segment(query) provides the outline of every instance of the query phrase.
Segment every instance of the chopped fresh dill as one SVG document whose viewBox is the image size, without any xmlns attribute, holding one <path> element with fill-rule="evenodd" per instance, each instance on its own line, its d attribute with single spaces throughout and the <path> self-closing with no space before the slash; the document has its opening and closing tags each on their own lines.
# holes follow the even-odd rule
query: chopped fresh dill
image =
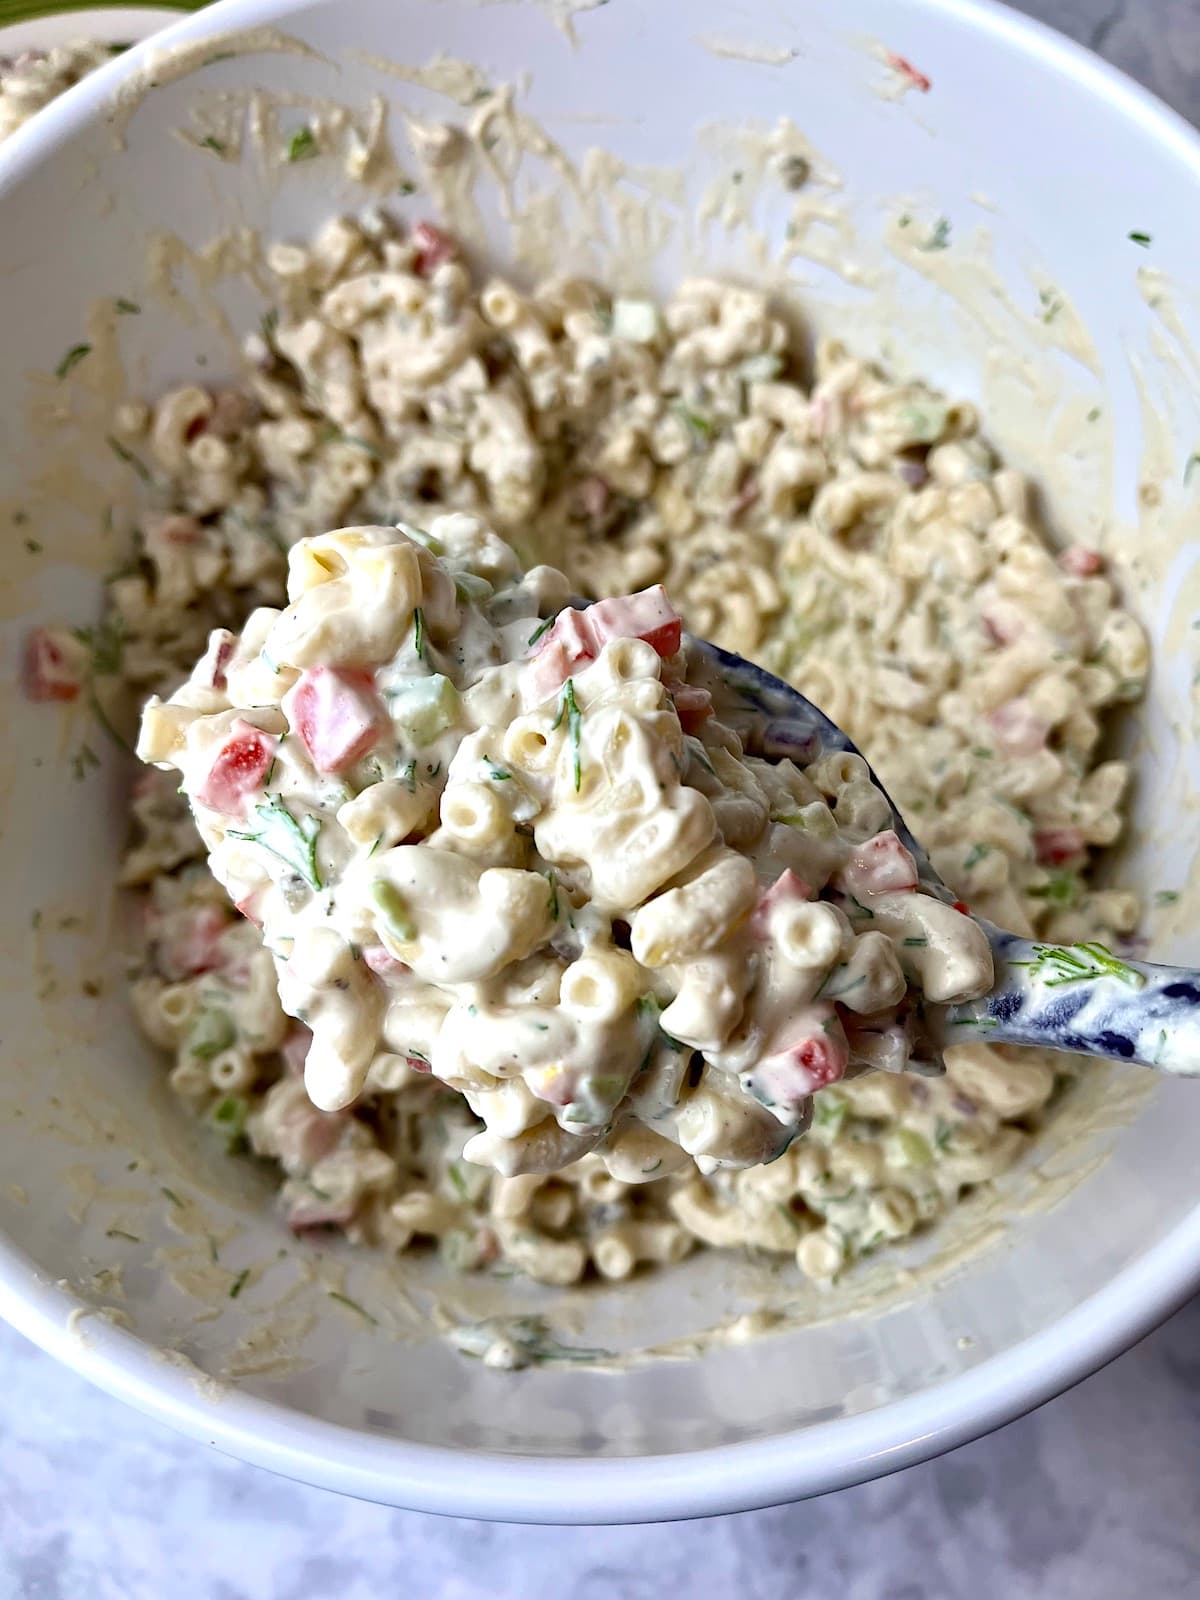
<svg viewBox="0 0 1200 1600">
<path fill-rule="evenodd" d="M 257 844 L 289 866 L 315 890 L 320 891 L 323 887 L 317 856 L 317 844 L 322 826 L 316 817 L 307 814 L 298 820 L 278 796 L 272 795 L 254 808 L 260 824 L 257 832 L 228 829 L 228 836 Z"/>
<path fill-rule="evenodd" d="M 56 377 L 61 380 L 66 377 L 68 373 L 91 353 L 92 347 L 90 343 L 81 343 L 73 346 L 65 353 L 55 370 Z"/>
<path fill-rule="evenodd" d="M 292 163 L 313 158 L 319 153 L 317 139 L 311 128 L 305 125 L 293 134 L 288 145 L 286 154 L 287 162 Z"/>
<path fill-rule="evenodd" d="M 1031 977 L 1038 979 L 1047 987 L 1057 987 L 1076 982 L 1105 978 L 1111 978 L 1135 989 L 1144 988 L 1146 981 L 1145 975 L 1133 967 L 1121 961 L 1105 945 L 1092 941 L 1063 946 L 1034 944 L 1034 961 L 1013 963 L 1028 968 Z"/>
<path fill-rule="evenodd" d="M 328 1290 L 327 1294 L 330 1299 L 352 1310 L 371 1325 L 377 1327 L 379 1326 L 378 1320 L 361 1305 L 356 1301 L 340 1292 L 335 1290 Z"/>
<path fill-rule="evenodd" d="M 568 676 L 560 693 L 558 712 L 552 727 L 552 731 L 559 729 L 565 713 L 567 720 L 567 725 L 573 754 L 574 791 L 579 792 L 581 785 L 581 754 L 580 750 L 582 714 L 576 700 L 573 679 Z"/>
</svg>

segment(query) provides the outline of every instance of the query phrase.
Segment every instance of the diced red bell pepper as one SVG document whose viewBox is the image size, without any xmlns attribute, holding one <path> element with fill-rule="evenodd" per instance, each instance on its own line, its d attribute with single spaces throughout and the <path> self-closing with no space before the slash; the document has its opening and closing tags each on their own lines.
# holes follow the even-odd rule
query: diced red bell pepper
<svg viewBox="0 0 1200 1600">
<path fill-rule="evenodd" d="M 158 525 L 154 532 L 155 538 L 174 547 L 186 547 L 198 543 L 204 535 L 203 526 L 197 518 L 186 514 L 177 513 L 166 516 Z M 197 433 L 203 431 L 204 419 L 200 418 L 192 425 Z M 193 436 L 190 428 L 187 435 L 189 439 Z"/>
<path fill-rule="evenodd" d="M 259 928 L 263 928 L 263 921 L 259 913 L 259 909 L 261 901 L 261 889 L 254 889 L 242 899 L 235 902 L 236 907 L 242 916 Z"/>
<path fill-rule="evenodd" d="M 1093 576 L 1099 573 L 1104 567 L 1104 559 L 1099 552 L 1084 546 L 1072 545 L 1058 555 L 1058 565 L 1068 575 L 1081 578 Z"/>
<path fill-rule="evenodd" d="M 448 261 L 455 259 L 459 252 L 456 240 L 450 235 L 430 222 L 422 221 L 413 228 L 412 241 L 418 250 L 414 265 L 417 276 L 429 277 L 437 267 Z"/>
<path fill-rule="evenodd" d="M 321 666 L 305 671 L 281 704 L 291 726 L 306 747 L 317 771 L 338 774 L 359 761 L 377 742 L 388 722 L 386 710 L 376 693 L 372 678 L 366 673 Z"/>
<path fill-rule="evenodd" d="M 566 680 L 593 660 L 596 654 L 594 637 L 586 623 L 587 613 L 568 608 L 558 614 L 550 629 L 544 635 L 528 668 L 528 704 L 540 704 L 554 695 Z"/>
<path fill-rule="evenodd" d="M 385 978 L 399 976 L 411 970 L 406 963 L 398 960 L 382 945 L 369 945 L 362 948 L 363 959 L 368 968 L 377 975 Z"/>
<path fill-rule="evenodd" d="M 842 876 L 852 893 L 870 895 L 893 892 L 910 892 L 917 887 L 918 875 L 914 859 L 893 830 L 886 830 L 854 847 Z"/>
<path fill-rule="evenodd" d="M 239 719 L 232 726 L 230 736 L 217 753 L 208 772 L 196 793 L 202 803 L 219 812 L 231 815 L 244 816 L 246 797 L 259 788 L 274 757 L 277 745 L 275 738 Z"/>
<path fill-rule="evenodd" d="M 589 608 L 585 615 L 599 648 L 614 639 L 636 637 L 650 644 L 661 657 L 670 657 L 678 651 L 681 643 L 682 623 L 660 584 L 631 595 L 604 599 Z"/>
<path fill-rule="evenodd" d="M 31 629 L 25 636 L 22 665 L 22 683 L 26 697 L 34 702 L 69 701 L 77 699 L 86 677 L 88 657 L 87 647 L 66 630 L 39 626 Z"/>
<path fill-rule="evenodd" d="M 605 645 L 618 638 L 639 638 L 650 644 L 661 657 L 670 658 L 681 648 L 682 624 L 660 584 L 637 593 L 603 600 L 581 612 L 570 607 L 561 612 L 540 643 L 530 663 L 527 683 L 529 704 L 539 704 L 550 698 L 567 678 L 598 657 Z"/>
<path fill-rule="evenodd" d="M 356 1208 L 356 1202 L 345 1200 L 322 1199 L 315 1195 L 305 1195 L 294 1200 L 289 1208 L 287 1219 L 288 1227 L 293 1234 L 299 1235 L 309 1230 L 324 1227 L 345 1228 L 353 1219 Z"/>
<path fill-rule="evenodd" d="M 211 631 L 205 653 L 193 671 L 193 680 L 198 684 L 219 689 L 226 688 L 226 667 L 233 654 L 236 643 L 235 635 L 227 629 L 218 628 Z"/>
<path fill-rule="evenodd" d="M 930 78 L 910 63 L 905 57 L 889 51 L 886 57 L 888 64 L 911 84 L 915 88 L 923 93 L 928 93 L 932 87 L 932 82 Z"/>
<path fill-rule="evenodd" d="M 995 608 L 983 612 L 981 617 L 982 625 L 990 640 L 998 646 L 1006 646 L 1016 641 L 1024 631 L 1024 623 L 1013 608 Z"/>
<path fill-rule="evenodd" d="M 789 1106 L 798 1105 L 817 1091 L 841 1079 L 849 1062 L 849 1047 L 833 1004 L 826 1002 L 806 1008 L 797 1021 L 804 1029 L 759 1062 L 751 1074 L 755 1086 L 771 1103 Z"/>
<path fill-rule="evenodd" d="M 776 880 L 761 893 L 750 918 L 751 929 L 760 935 L 768 933 L 771 914 L 777 907 L 791 902 L 812 900 L 814 896 L 812 889 L 789 868 L 783 871 Z"/>
<path fill-rule="evenodd" d="M 1043 865 L 1060 865 L 1080 855 L 1085 847 L 1085 841 L 1081 830 L 1075 825 L 1063 825 L 1034 830 L 1034 844 L 1037 861 Z"/>
<path fill-rule="evenodd" d="M 685 683 L 672 688 L 670 692 L 683 732 L 691 734 L 698 733 L 704 722 L 714 714 L 711 693 L 706 688 Z"/>
<path fill-rule="evenodd" d="M 987 721 L 997 743 L 1004 753 L 1015 756 L 1032 755 L 1045 748 L 1051 726 L 1037 715 L 1026 699 L 1018 698 L 1001 705 L 989 714 Z"/>
<path fill-rule="evenodd" d="M 156 962 L 164 977 L 174 981 L 216 970 L 223 965 L 222 936 L 231 925 L 227 915 L 218 905 L 202 905 L 184 919 L 173 919 L 167 936 L 156 943 Z"/>
</svg>

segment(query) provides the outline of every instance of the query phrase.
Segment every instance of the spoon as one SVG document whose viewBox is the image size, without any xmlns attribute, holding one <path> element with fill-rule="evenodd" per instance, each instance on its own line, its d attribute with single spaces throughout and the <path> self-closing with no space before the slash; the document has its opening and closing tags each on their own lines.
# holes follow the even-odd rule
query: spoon
<svg viewBox="0 0 1200 1600">
<path fill-rule="evenodd" d="M 992 948 L 995 971 L 994 987 L 979 999 L 951 1005 L 923 1004 L 924 1043 L 934 1056 L 928 1070 L 940 1071 L 940 1050 L 969 1041 L 1036 1047 L 1140 1064 L 1175 1074 L 1200 1076 L 1200 971 L 1126 960 L 1097 943 L 1058 945 L 1024 939 L 975 916 Z M 805 766 L 829 752 L 848 752 L 865 759 L 847 735 L 796 689 L 755 665 L 704 640 L 687 636 L 690 648 L 714 667 L 741 703 L 732 720 L 748 751 L 768 759 L 790 758 Z M 894 830 L 914 859 L 922 887 L 935 898 L 967 910 L 940 877 L 869 763 L 870 777 L 891 809 Z"/>
</svg>

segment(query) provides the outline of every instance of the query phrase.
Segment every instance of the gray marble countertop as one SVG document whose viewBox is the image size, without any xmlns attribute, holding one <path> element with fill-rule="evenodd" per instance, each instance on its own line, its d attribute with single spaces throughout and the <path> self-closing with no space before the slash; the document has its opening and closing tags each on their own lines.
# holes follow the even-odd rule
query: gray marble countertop
<svg viewBox="0 0 1200 1600">
<path fill-rule="evenodd" d="M 605 1529 L 533 1529 L 445 1520 L 368 1505 L 278 1479 L 181 1438 L 94 1390 L 0 1324 L 0 1600 L 370 1600 L 400 1594 L 422 1600 L 653 1600 L 663 1594 L 738 1595 L 740 1600 L 799 1600 L 808 1594 L 862 1600 L 1127 1600 L 1131 1595 L 1200 1597 L 1200 1522 L 1195 1515 L 1200 1444 L 1200 1304 L 1199 1299 L 1110 1367 L 1034 1414 L 953 1454 L 879 1482 L 793 1507 L 687 1524 Z M 1023 0 L 1023 8 L 1095 48 L 1200 123 L 1200 0 Z"/>
</svg>

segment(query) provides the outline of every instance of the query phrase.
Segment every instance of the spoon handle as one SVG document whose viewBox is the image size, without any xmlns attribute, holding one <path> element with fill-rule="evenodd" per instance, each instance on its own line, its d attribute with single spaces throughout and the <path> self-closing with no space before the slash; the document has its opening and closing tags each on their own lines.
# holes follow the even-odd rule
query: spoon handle
<svg viewBox="0 0 1200 1600">
<path fill-rule="evenodd" d="M 945 1008 L 939 1023 L 942 1047 L 974 1041 L 1032 1046 L 1137 1063 L 1184 1076 L 1200 1076 L 1200 971 L 1124 960 L 1097 943 L 1054 945 L 1022 939 L 982 922 L 993 948 L 996 980 L 993 989 L 983 998 Z"/>
</svg>

